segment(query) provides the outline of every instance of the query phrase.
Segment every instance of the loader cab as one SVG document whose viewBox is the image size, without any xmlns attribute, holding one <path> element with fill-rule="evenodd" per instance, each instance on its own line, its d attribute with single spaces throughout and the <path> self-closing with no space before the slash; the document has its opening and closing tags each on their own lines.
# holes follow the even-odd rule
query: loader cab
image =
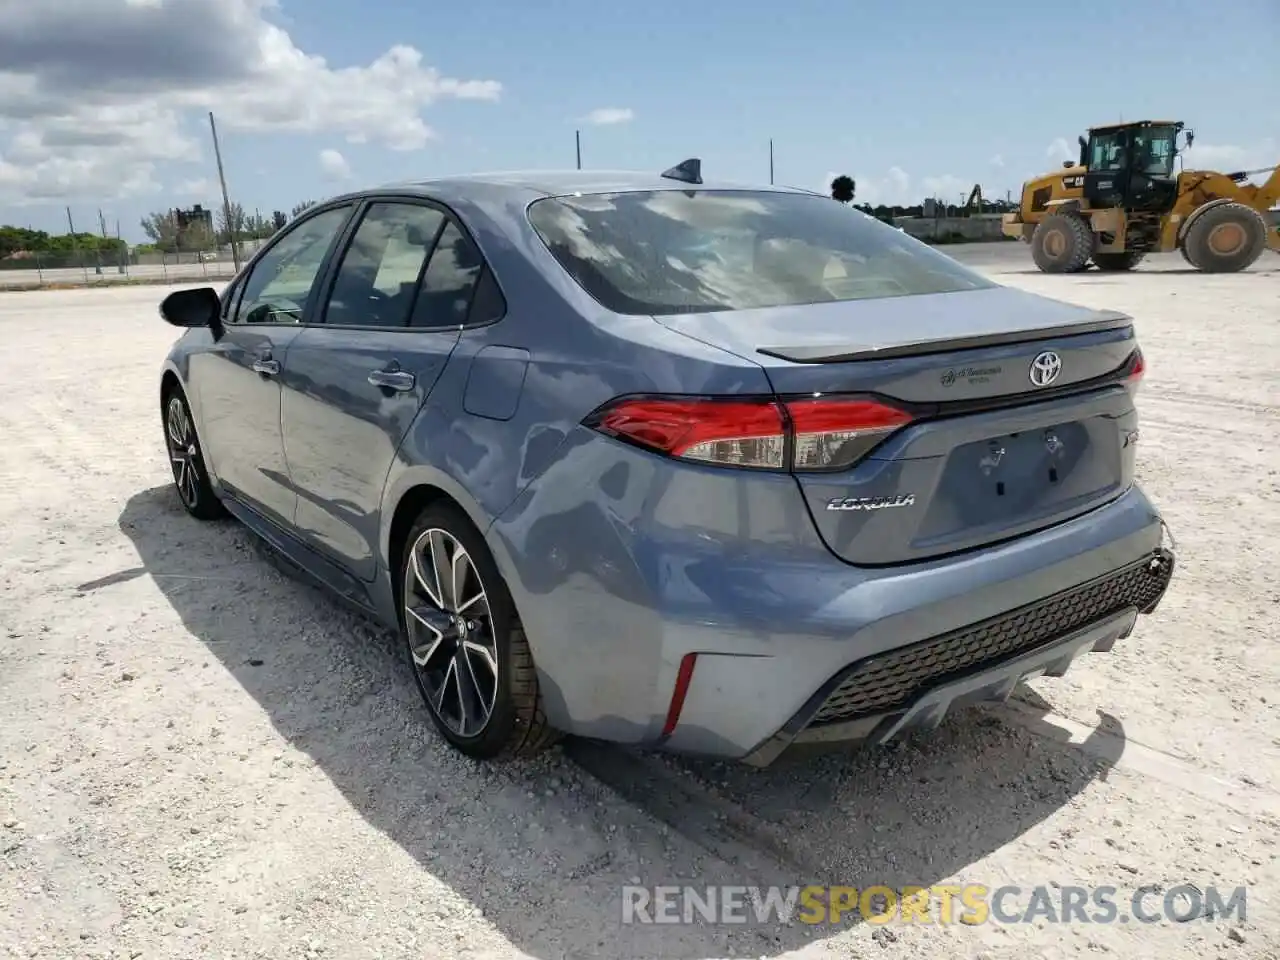
<svg viewBox="0 0 1280 960">
<path fill-rule="evenodd" d="M 1176 158 L 1178 153 L 1177 135 L 1184 128 L 1181 122 L 1141 121 L 1132 123 L 1091 128 L 1088 139 L 1081 137 L 1081 165 L 1086 168 L 1083 187 L 1085 200 L 1093 207 L 1121 208 L 1130 211 L 1164 213 L 1173 209 L 1177 196 Z"/>
</svg>

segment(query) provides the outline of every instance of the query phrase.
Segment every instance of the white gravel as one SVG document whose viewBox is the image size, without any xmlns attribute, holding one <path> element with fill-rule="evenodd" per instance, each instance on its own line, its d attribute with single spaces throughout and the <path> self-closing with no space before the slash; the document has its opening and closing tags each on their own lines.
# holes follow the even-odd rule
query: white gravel
<svg viewBox="0 0 1280 960">
<path fill-rule="evenodd" d="M 1280 957 L 1280 257 L 1239 276 L 1184 273 L 1176 256 L 1129 276 L 1047 277 L 1031 271 L 1025 247 L 956 248 L 1001 281 L 1079 302 L 1133 312 L 1150 365 L 1141 400 L 1140 480 L 1165 512 L 1179 545 L 1180 565 L 1165 605 L 1110 655 L 1093 655 L 1063 680 L 1036 680 L 1015 705 L 969 712 L 933 734 L 884 751 L 796 759 L 764 772 L 570 745 L 538 761 L 489 770 L 461 760 L 438 743 L 388 640 L 267 562 L 243 528 L 188 520 L 170 489 L 155 392 L 158 365 L 174 334 L 155 315 L 161 287 L 0 294 L 0 862 L 0 954 L 35 957 L 494 958 L 931 957 Z M 791 883 L 1115 886 L 1122 906 L 1139 885 L 1248 886 L 1248 917 L 1183 923 L 772 926 L 621 926 L 621 884 Z"/>
</svg>

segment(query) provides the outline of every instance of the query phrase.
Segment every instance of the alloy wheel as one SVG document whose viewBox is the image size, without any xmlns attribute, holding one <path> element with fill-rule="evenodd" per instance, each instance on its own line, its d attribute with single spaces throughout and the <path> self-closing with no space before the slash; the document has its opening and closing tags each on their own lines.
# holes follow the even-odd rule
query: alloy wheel
<svg viewBox="0 0 1280 960">
<path fill-rule="evenodd" d="M 413 661 L 430 705 L 440 721 L 459 737 L 470 738 L 482 733 L 494 711 L 499 685 L 498 652 L 488 595 L 471 556 L 457 538 L 442 528 L 423 530 L 411 548 L 405 576 L 404 597 L 405 623 Z"/>
<path fill-rule="evenodd" d="M 199 450 L 191 420 L 181 396 L 176 394 L 169 399 L 166 414 L 166 438 L 176 487 L 185 505 L 189 508 L 196 508 L 199 498 L 199 476 L 197 470 Z"/>
</svg>

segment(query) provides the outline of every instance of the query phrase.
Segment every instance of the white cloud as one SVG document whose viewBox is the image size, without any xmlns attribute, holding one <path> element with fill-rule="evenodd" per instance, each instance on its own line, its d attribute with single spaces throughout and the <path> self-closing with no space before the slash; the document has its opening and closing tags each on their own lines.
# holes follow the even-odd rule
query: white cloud
<svg viewBox="0 0 1280 960">
<path fill-rule="evenodd" d="M 1006 165 L 1002 154 L 997 153 L 991 157 L 989 162 L 991 166 L 1002 169 Z"/>
<path fill-rule="evenodd" d="M 582 118 L 583 122 L 594 125 L 615 125 L 629 122 L 634 119 L 634 113 L 631 108 L 605 107 L 592 110 Z"/>
<path fill-rule="evenodd" d="M 1044 153 L 1049 159 L 1060 162 L 1078 159 L 1079 155 L 1078 145 L 1074 147 L 1068 143 L 1066 139 L 1061 137 L 1053 139 Z"/>
<path fill-rule="evenodd" d="M 1274 139 L 1269 138 L 1250 146 L 1223 144 L 1198 143 L 1183 153 L 1184 169 L 1216 170 L 1225 173 L 1269 168 L 1280 162 L 1280 147 Z M 1260 179 L 1265 179 L 1268 174 L 1263 174 Z"/>
<path fill-rule="evenodd" d="M 325 176 L 330 179 L 337 180 L 344 180 L 350 178 L 352 173 L 349 163 L 341 153 L 331 148 L 320 150 L 319 159 L 320 165 Z"/>
<path fill-rule="evenodd" d="M 195 178 L 182 181 L 173 187 L 173 193 L 181 197 L 189 197 L 197 199 L 204 198 L 211 199 L 218 193 L 220 188 L 209 178 Z M 160 0 L 153 0 L 154 3 Z"/>
<path fill-rule="evenodd" d="M 434 135 L 421 114 L 440 99 L 495 101 L 503 89 L 496 80 L 450 78 L 425 63 L 416 48 L 397 44 L 367 65 L 337 66 L 298 48 L 288 33 L 269 18 L 277 13 L 277 0 L 76 0 L 26 4 L 4 1 L 0 18 L 0 201 L 19 203 L 78 197 L 102 199 L 156 190 L 156 166 L 170 160 L 213 163 L 204 150 L 207 110 L 215 110 L 220 131 L 326 133 L 406 151 L 422 147 Z"/>
</svg>

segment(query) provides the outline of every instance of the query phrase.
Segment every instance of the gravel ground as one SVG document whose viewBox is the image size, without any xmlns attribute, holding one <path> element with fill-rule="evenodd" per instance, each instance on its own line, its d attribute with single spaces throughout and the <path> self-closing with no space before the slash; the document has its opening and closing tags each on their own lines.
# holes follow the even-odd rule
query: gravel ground
<svg viewBox="0 0 1280 960">
<path fill-rule="evenodd" d="M 389 640 L 275 567 L 242 527 L 188 520 L 169 486 L 155 395 L 158 365 L 174 335 L 154 313 L 163 287 L 0 294 L 0 523 L 0 951 L 27 957 L 631 958 L 792 957 L 1280 957 L 1280 415 L 1280 258 L 1225 278 L 1187 273 L 1176 256 L 1129 276 L 1047 277 L 1031 271 L 1024 247 L 957 248 L 956 253 L 1007 284 L 1135 314 L 1148 359 L 1139 474 L 1176 534 L 1181 563 L 1166 603 L 1110 654 L 1092 656 L 1063 680 L 1035 680 L 1012 705 L 963 713 L 936 732 L 881 751 L 794 758 L 764 772 L 571 743 L 538 760 L 487 770 L 451 754 L 434 736 Z M 625 884 L 1011 884 L 1059 895 L 1065 886 L 1115 886 L 1122 915 L 1134 888 L 1194 886 L 1248 887 L 1247 916 L 1158 923 L 624 925 L 620 887 Z"/>
</svg>

